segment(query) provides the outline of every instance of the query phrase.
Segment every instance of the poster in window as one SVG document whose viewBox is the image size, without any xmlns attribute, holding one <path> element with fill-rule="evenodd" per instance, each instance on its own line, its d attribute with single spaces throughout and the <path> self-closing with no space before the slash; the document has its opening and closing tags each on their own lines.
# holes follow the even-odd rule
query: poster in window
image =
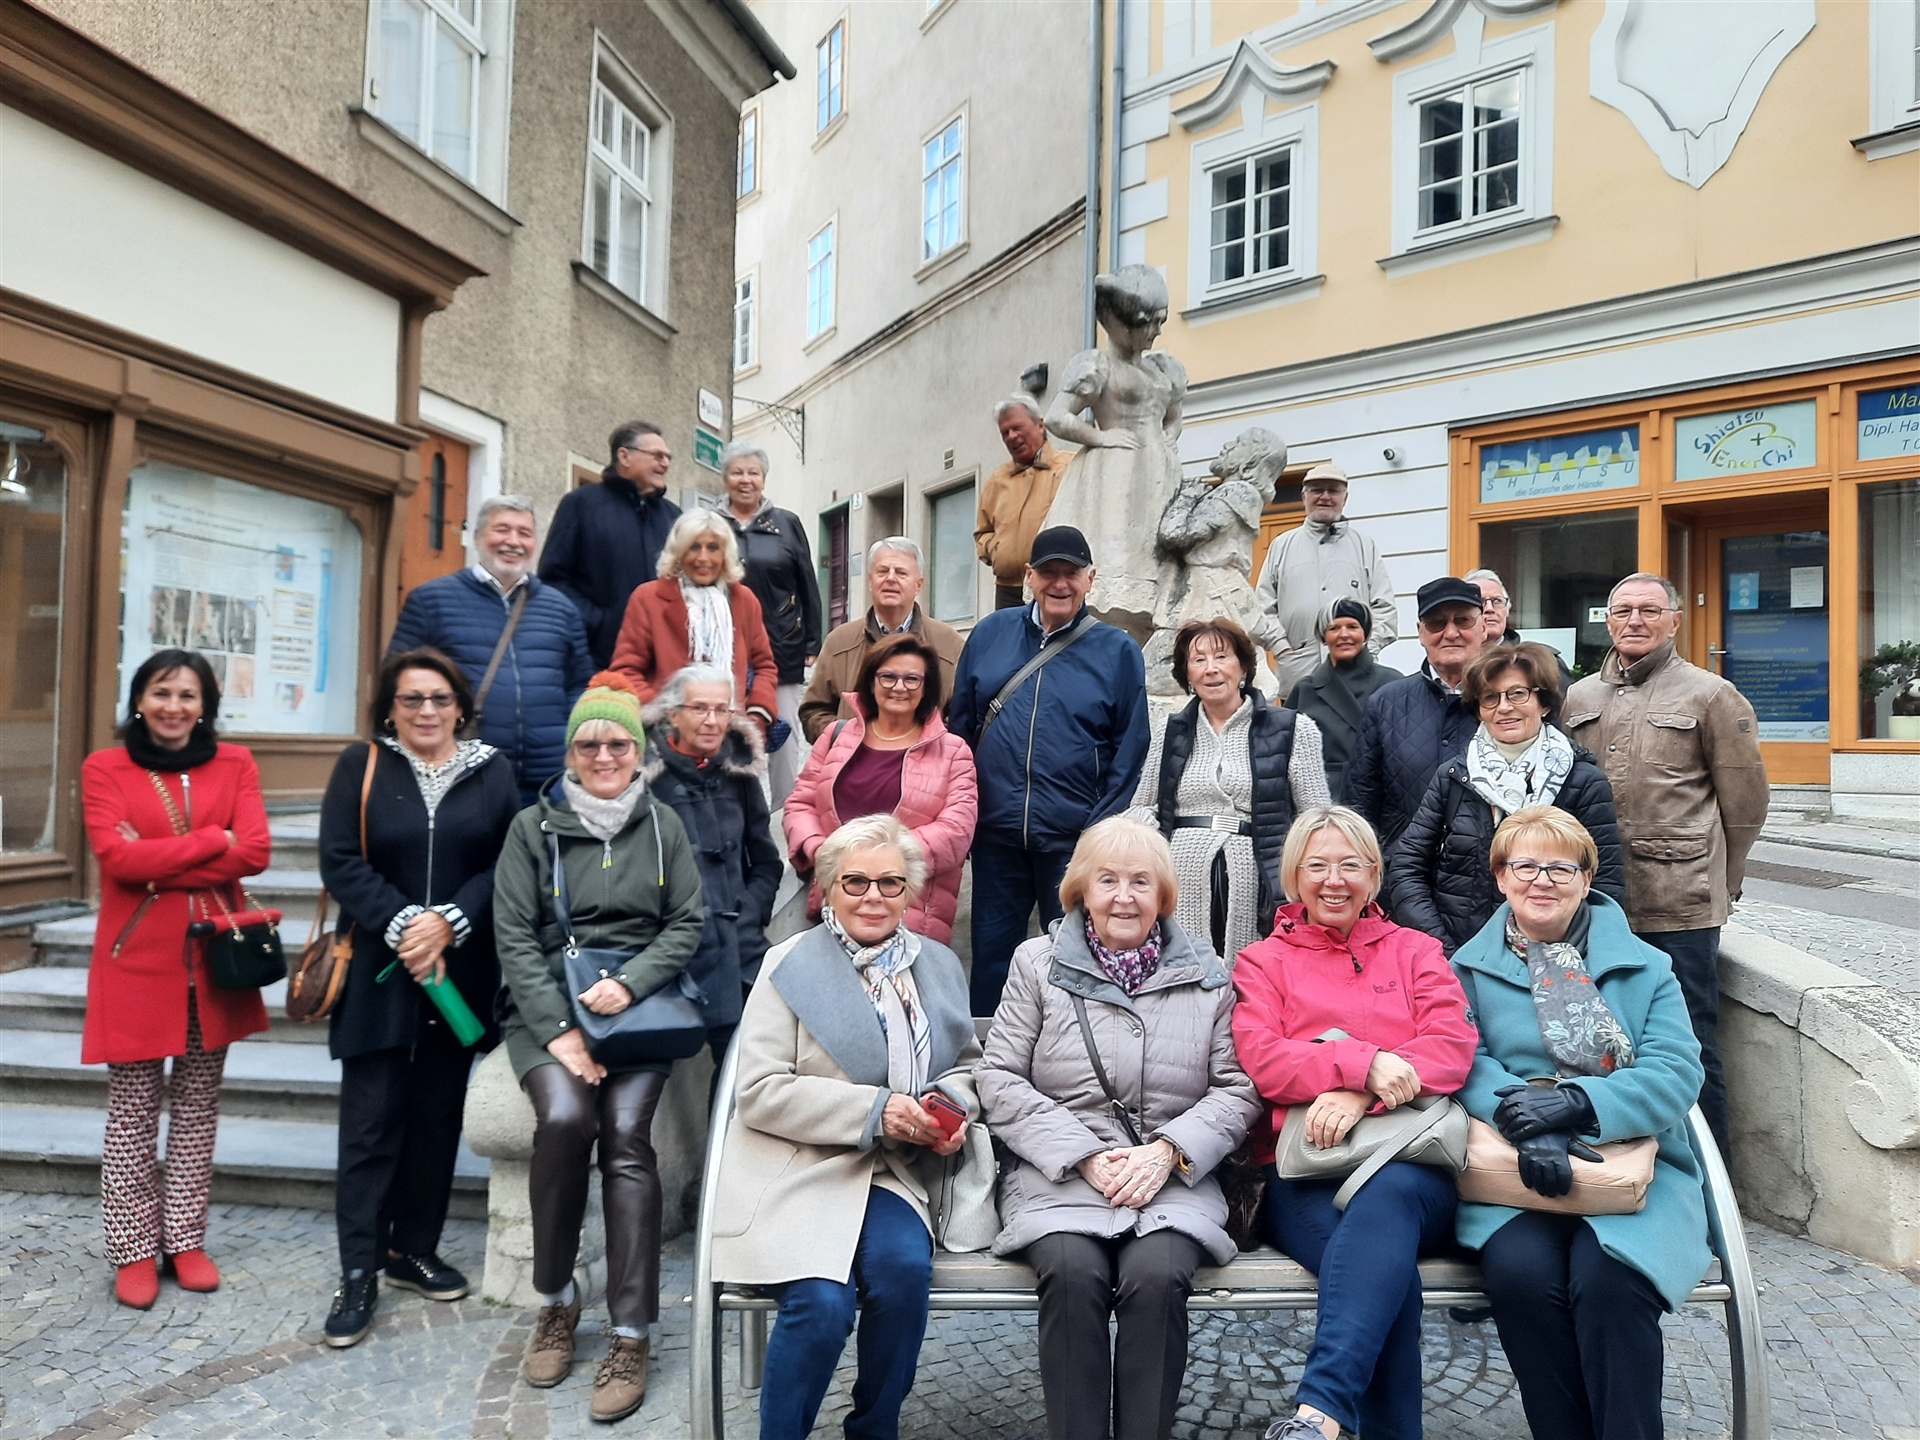
<svg viewBox="0 0 1920 1440">
<path fill-rule="evenodd" d="M 1639 482 L 1639 426 L 1627 426 L 1483 445 L 1480 450 L 1480 499 L 1485 503 L 1636 487 Z"/>
<path fill-rule="evenodd" d="M 1680 418 L 1675 421 L 1674 472 L 1676 481 L 1740 477 L 1809 467 L 1816 463 L 1818 423 L 1815 401 L 1805 400 Z"/>
</svg>

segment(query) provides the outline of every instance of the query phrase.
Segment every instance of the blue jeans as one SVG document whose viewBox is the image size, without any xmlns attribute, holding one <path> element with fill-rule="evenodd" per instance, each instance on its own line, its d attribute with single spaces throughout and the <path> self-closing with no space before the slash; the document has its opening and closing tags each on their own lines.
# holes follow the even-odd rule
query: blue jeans
<svg viewBox="0 0 1920 1440">
<path fill-rule="evenodd" d="M 1315 1407 L 1370 1440 L 1418 1440 L 1422 1433 L 1421 1296 L 1417 1257 L 1445 1248 L 1452 1239 L 1456 1194 L 1452 1177 L 1437 1168 L 1396 1161 L 1388 1164 L 1354 1195 L 1344 1214 L 1332 1205 L 1339 1181 L 1282 1181 L 1270 1164 L 1261 1219 L 1266 1239 L 1319 1277 L 1318 1324 L 1295 1401 Z"/>
<path fill-rule="evenodd" d="M 897 1440 L 899 1413 L 913 1382 L 928 1315 L 932 1242 L 925 1225 L 907 1202 L 888 1190 L 871 1188 L 849 1283 L 810 1278 L 779 1285 L 777 1319 L 768 1344 L 760 1406 L 760 1440 L 802 1440 L 810 1433 L 858 1312 L 857 1375 L 844 1431 L 849 1440 Z"/>
<path fill-rule="evenodd" d="M 1037 903 L 1044 926 L 1063 915 L 1058 892 L 1072 853 L 1068 851 L 1039 851 L 977 839 L 972 848 L 973 877 L 971 1007 L 974 1016 L 994 1015 L 1009 971 L 1013 952 L 1028 937 L 1029 919 Z"/>
<path fill-rule="evenodd" d="M 1718 987 L 1717 958 L 1720 927 L 1679 931 L 1639 933 L 1638 937 L 1667 954 L 1685 999 L 1692 1027 L 1700 1046 L 1704 1077 L 1698 1103 L 1723 1157 L 1731 1163 L 1724 1075 L 1717 1044 Z"/>
</svg>

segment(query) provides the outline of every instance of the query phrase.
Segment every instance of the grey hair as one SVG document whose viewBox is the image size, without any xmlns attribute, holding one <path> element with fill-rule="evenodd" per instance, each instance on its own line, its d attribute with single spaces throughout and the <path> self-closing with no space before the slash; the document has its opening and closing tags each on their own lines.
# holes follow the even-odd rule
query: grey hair
<svg viewBox="0 0 1920 1440">
<path fill-rule="evenodd" d="M 683 513 L 674 523 L 660 553 L 657 569 L 659 578 L 678 578 L 681 574 L 684 555 L 694 539 L 701 534 L 711 533 L 721 538 L 724 557 L 722 579 L 734 583 L 743 582 L 745 574 L 733 525 L 717 511 L 698 506 Z"/>
<path fill-rule="evenodd" d="M 867 567 L 871 570 L 879 554 L 884 550 L 890 550 L 906 555 L 912 559 L 924 577 L 926 570 L 924 551 L 917 543 L 904 535 L 887 536 L 875 542 L 868 548 Z"/>
<path fill-rule="evenodd" d="M 1481 567 L 1468 571 L 1462 578 L 1467 582 L 1472 583 L 1484 578 L 1493 580 L 1500 587 L 1502 594 L 1511 598 L 1504 580 L 1493 569 Z"/>
<path fill-rule="evenodd" d="M 842 825 L 823 841 L 814 857 L 815 879 L 823 895 L 831 892 L 847 859 L 856 851 L 875 848 L 891 848 L 899 855 L 910 901 L 918 896 L 927 881 L 928 866 L 923 849 L 908 827 L 892 813 L 879 813 L 854 819 Z"/>
<path fill-rule="evenodd" d="M 1609 590 L 1608 601 L 1610 607 L 1614 596 L 1621 588 L 1634 583 L 1658 584 L 1665 592 L 1670 608 L 1683 609 L 1684 605 L 1681 594 L 1671 580 L 1663 576 L 1647 572 L 1635 572 L 1622 578 Z"/>
<path fill-rule="evenodd" d="M 478 510 L 475 525 L 476 531 L 485 527 L 494 512 L 503 510 L 518 513 L 524 513 L 531 517 L 537 514 L 534 504 L 527 496 L 516 494 L 496 494 L 483 499 Z"/>
<path fill-rule="evenodd" d="M 731 671 L 709 664 L 693 664 L 684 667 L 674 673 L 659 690 L 656 702 L 670 713 L 685 706 L 689 686 L 693 684 L 724 684 L 728 690 L 730 703 L 734 698 L 734 677 Z"/>
<path fill-rule="evenodd" d="M 719 462 L 720 473 L 724 476 L 736 460 L 751 459 L 758 461 L 764 479 L 770 474 L 770 465 L 768 456 L 766 451 L 748 442 L 736 440 L 729 443 L 722 451 Z"/>
<path fill-rule="evenodd" d="M 1044 415 L 1037 397 L 1027 392 L 1020 392 L 1004 399 L 996 404 L 993 414 L 996 425 L 1008 411 L 1015 408 L 1024 408 L 1038 422 L 1044 423 Z"/>
</svg>

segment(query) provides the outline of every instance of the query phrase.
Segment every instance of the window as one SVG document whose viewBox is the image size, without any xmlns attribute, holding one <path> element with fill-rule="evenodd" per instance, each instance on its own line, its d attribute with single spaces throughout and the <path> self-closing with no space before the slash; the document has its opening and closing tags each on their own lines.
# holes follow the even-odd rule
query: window
<svg viewBox="0 0 1920 1440">
<path fill-rule="evenodd" d="M 809 240 L 807 252 L 807 294 L 806 335 L 810 342 L 834 326 L 835 308 L 835 236 L 837 222 L 831 221 Z"/>
<path fill-rule="evenodd" d="M 923 260 L 930 260 L 958 245 L 962 238 L 962 150 L 963 118 L 956 118 L 924 143 L 922 175 Z"/>
<path fill-rule="evenodd" d="M 487 54 L 481 32 L 481 9 L 486 0 L 378 0 L 375 46 L 369 84 L 369 109 L 392 128 L 451 171 L 472 183 L 477 177 L 480 81 L 481 64 Z"/>
<path fill-rule="evenodd" d="M 1920 481 L 1901 480 L 1859 487 L 1859 576 L 1858 627 L 1861 686 L 1859 717 L 1861 739 L 1920 740 L 1920 679 L 1915 676 L 1920 662 L 1920 564 Z"/>
<path fill-rule="evenodd" d="M 1283 303 L 1317 294 L 1317 287 L 1300 283 L 1317 279 L 1317 195 L 1318 103 L 1312 101 L 1277 114 L 1254 113 L 1238 127 L 1194 144 L 1187 200 L 1188 226 L 1187 305 L 1194 307 L 1231 303 Z"/>
<path fill-rule="evenodd" d="M 580 261 L 573 269 L 580 284 L 663 339 L 672 337 L 668 313 L 673 127 L 672 116 L 640 77 L 600 35 L 596 35 L 593 77 L 589 92 L 588 147 Z"/>
<path fill-rule="evenodd" d="M 757 349 L 755 308 L 756 294 L 756 274 L 748 273 L 737 278 L 733 314 L 733 364 L 736 371 L 747 370 L 755 364 Z"/>
<path fill-rule="evenodd" d="M 1520 145 L 1522 82 L 1519 73 L 1509 73 L 1425 100 L 1420 104 L 1419 229 L 1424 231 L 1513 209 L 1520 205 Z"/>
<path fill-rule="evenodd" d="M 759 187 L 757 161 L 759 111 L 756 107 L 743 112 L 740 123 L 737 158 L 736 198 L 743 198 L 755 192 Z"/>
<path fill-rule="evenodd" d="M 1499 573 L 1512 596 L 1509 622 L 1526 637 L 1553 647 L 1577 674 L 1596 673 L 1611 644 L 1604 617 L 1610 589 L 1621 576 L 1638 570 L 1638 512 L 1627 510 L 1480 525 L 1480 564 Z"/>
<path fill-rule="evenodd" d="M 931 525 L 931 615 L 949 623 L 971 621 L 975 614 L 975 585 L 978 568 L 973 536 L 976 513 L 974 486 L 970 483 L 929 498 Z"/>
<path fill-rule="evenodd" d="M 1292 152 L 1290 148 L 1242 160 L 1210 172 L 1210 218 L 1209 285 L 1221 285 L 1286 269 L 1289 265 L 1291 216 Z"/>
<path fill-rule="evenodd" d="M 844 50 L 846 25 L 843 19 L 834 26 L 816 47 L 816 132 L 823 132 L 844 113 Z"/>
<path fill-rule="evenodd" d="M 1920 133 L 1908 128 L 1920 122 L 1920 0 L 1872 0 L 1869 30 L 1870 104 L 1870 132 L 1852 142 L 1871 159 L 1876 160 L 1920 149 Z"/>
<path fill-rule="evenodd" d="M 0 421 L 0 575 L 7 577 L 0 587 L 0 752 L 7 760 L 0 768 L 0 853 L 46 852 L 54 849 L 59 797 L 60 670 L 66 546 L 67 467 L 61 452 L 37 429 Z"/>
</svg>

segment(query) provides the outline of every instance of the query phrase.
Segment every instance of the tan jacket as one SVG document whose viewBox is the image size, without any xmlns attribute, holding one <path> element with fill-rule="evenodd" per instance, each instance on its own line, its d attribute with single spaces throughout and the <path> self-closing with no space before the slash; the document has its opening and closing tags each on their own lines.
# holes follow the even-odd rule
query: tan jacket
<svg viewBox="0 0 1920 1440">
<path fill-rule="evenodd" d="M 929 1149 L 880 1139 L 880 1115 L 888 1097 L 886 1038 L 863 985 L 837 940 L 822 925 L 770 949 L 739 1023 L 736 1111 L 729 1125 L 716 1197 L 713 1277 L 735 1284 L 775 1284 L 806 1277 L 848 1281 L 871 1187 L 878 1186 L 905 1198 L 931 1232 L 930 1186 L 943 1164 Z M 919 950 L 910 969 L 931 1027 L 930 1083 L 978 1117 L 971 1067 L 981 1054 L 971 1017 L 965 974 L 957 955 L 935 942 L 916 937 Z"/>
<path fill-rule="evenodd" d="M 1627 669 L 1611 650 L 1598 674 L 1576 682 L 1564 705 L 1566 733 L 1595 755 L 1612 785 L 1623 844 L 1629 918 L 1635 932 L 1662 932 L 1723 926 L 1741 890 L 1747 856 L 1763 825 L 1770 798 L 1754 709 L 1732 684 L 1679 658 L 1670 643 Z"/>
<path fill-rule="evenodd" d="M 853 716 L 850 697 L 869 650 L 883 638 L 870 607 L 864 618 L 849 621 L 833 629 L 823 643 L 799 709 L 801 724 L 810 745 L 834 719 Z M 922 636 L 941 657 L 942 714 L 951 702 L 955 673 L 965 638 L 951 626 L 927 616 L 916 603 L 906 628 Z"/>
<path fill-rule="evenodd" d="M 992 568 L 997 585 L 1021 587 L 1035 537 L 1045 525 L 1048 512 L 1074 453 L 1044 443 L 1031 466 L 1019 466 L 1010 460 L 992 472 L 981 487 L 975 535 L 978 558 Z"/>
</svg>

